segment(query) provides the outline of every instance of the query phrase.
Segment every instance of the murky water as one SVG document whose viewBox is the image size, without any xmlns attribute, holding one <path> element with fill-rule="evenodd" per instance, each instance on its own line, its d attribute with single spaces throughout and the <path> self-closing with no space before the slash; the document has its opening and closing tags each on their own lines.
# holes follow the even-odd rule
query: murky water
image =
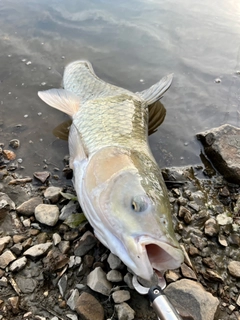
<svg viewBox="0 0 240 320">
<path fill-rule="evenodd" d="M 22 158 L 25 169 L 23 175 L 31 174 L 37 170 L 41 170 L 47 161 L 51 170 L 55 167 L 62 168 L 62 159 L 68 152 L 67 142 L 54 138 L 51 130 L 68 117 L 41 102 L 36 91 L 60 86 L 63 68 L 68 63 L 77 59 L 87 59 L 91 61 L 98 76 L 110 82 L 134 91 L 139 91 L 149 87 L 166 74 L 174 72 L 175 76 L 174 83 L 162 100 L 167 110 L 166 120 L 157 133 L 150 137 L 150 143 L 156 158 L 160 165 L 182 165 L 199 163 L 200 146 L 194 135 L 198 132 L 227 122 L 240 127 L 240 0 L 199 1 L 185 0 L 174 1 L 170 0 L 115 1 L 59 0 L 1 0 L 0 8 L 0 141 L 7 145 L 10 140 L 17 137 L 21 140 L 21 146 L 17 153 L 18 158 Z"/>
</svg>

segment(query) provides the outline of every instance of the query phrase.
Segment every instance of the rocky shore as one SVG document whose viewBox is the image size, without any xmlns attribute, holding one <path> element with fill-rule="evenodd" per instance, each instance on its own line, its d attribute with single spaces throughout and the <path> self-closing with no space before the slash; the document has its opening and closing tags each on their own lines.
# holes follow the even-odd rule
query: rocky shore
<svg viewBox="0 0 240 320">
<path fill-rule="evenodd" d="M 63 178 L 56 180 L 56 173 L 45 171 L 35 172 L 32 177 L 24 177 L 24 171 L 19 170 L 22 162 L 16 159 L 20 141 L 3 141 L 0 150 L 0 320 L 16 319 L 61 320 L 74 320 L 81 319 L 90 320 L 117 319 L 121 320 L 142 319 L 156 319 L 156 315 L 151 307 L 147 297 L 139 294 L 134 290 L 131 282 L 132 276 L 122 262 L 108 250 L 94 237 L 91 227 L 85 218 L 79 205 L 73 188 L 67 179 L 72 175 L 67 163 L 63 171 Z M 202 154 L 203 165 L 184 168 L 165 168 L 163 173 L 169 192 L 170 203 L 172 207 L 174 227 L 185 254 L 185 261 L 179 269 L 166 272 L 167 287 L 165 292 L 185 320 L 240 320 L 240 182 L 238 178 L 240 167 L 240 138 L 239 129 L 224 127 L 197 135 L 206 148 L 219 148 L 215 151 L 204 150 L 209 159 Z M 212 162 L 221 174 L 212 167 Z"/>
</svg>

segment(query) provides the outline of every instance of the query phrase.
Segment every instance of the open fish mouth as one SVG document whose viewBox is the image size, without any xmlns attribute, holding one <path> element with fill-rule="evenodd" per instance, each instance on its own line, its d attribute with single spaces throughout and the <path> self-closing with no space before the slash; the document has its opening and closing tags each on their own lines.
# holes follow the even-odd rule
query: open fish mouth
<svg viewBox="0 0 240 320">
<path fill-rule="evenodd" d="M 171 269 L 175 269 L 179 267 L 183 261 L 183 253 L 180 248 L 168 243 L 163 240 L 156 240 L 149 236 L 141 236 L 138 240 L 138 244 L 140 245 L 142 250 L 142 254 L 151 266 L 151 268 L 159 274 L 163 275 L 166 270 Z"/>
</svg>

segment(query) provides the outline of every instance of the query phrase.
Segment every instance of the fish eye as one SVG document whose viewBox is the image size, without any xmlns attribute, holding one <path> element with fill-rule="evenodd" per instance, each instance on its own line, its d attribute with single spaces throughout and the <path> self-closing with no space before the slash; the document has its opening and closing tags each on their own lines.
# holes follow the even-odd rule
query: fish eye
<svg viewBox="0 0 240 320">
<path fill-rule="evenodd" d="M 136 196 L 132 198 L 131 203 L 131 207 L 133 211 L 138 212 L 143 212 L 147 210 L 149 203 L 148 204 L 149 200 L 147 197 L 143 196 Z"/>
</svg>

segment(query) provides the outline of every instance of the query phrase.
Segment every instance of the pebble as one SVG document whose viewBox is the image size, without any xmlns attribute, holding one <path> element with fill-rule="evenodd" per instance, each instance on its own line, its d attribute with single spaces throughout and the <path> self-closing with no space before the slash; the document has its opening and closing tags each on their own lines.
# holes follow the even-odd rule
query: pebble
<svg viewBox="0 0 240 320">
<path fill-rule="evenodd" d="M 222 213 L 224 214 L 219 214 L 216 219 L 217 219 L 218 224 L 221 225 L 225 225 L 232 224 L 233 220 L 232 217 L 227 216 L 226 213 Z"/>
<path fill-rule="evenodd" d="M 44 254 L 47 252 L 52 245 L 52 242 L 47 242 L 47 243 L 35 245 L 30 248 L 23 253 L 24 256 L 28 255 L 29 256 L 34 258 Z"/>
<path fill-rule="evenodd" d="M 121 303 L 126 301 L 130 299 L 131 298 L 130 295 L 129 291 L 125 290 L 121 290 L 113 292 L 112 297 L 114 301 L 114 303 Z"/>
<path fill-rule="evenodd" d="M 70 242 L 68 241 L 61 241 L 58 245 L 58 247 L 61 252 L 61 253 L 66 254 L 70 249 Z"/>
<path fill-rule="evenodd" d="M 9 269 L 10 271 L 15 272 L 22 270 L 25 266 L 27 262 L 27 258 L 26 257 L 22 257 L 16 260 L 10 265 Z"/>
<path fill-rule="evenodd" d="M 122 261 L 115 255 L 111 253 L 110 253 L 108 257 L 107 261 L 109 265 L 112 270 L 119 269 L 121 269 L 123 265 Z"/>
<path fill-rule="evenodd" d="M 184 277 L 195 280 L 197 280 L 197 278 L 195 272 L 189 267 L 184 263 L 181 266 L 181 271 Z"/>
<path fill-rule="evenodd" d="M 23 247 L 21 243 L 18 243 L 16 244 L 11 247 L 11 251 L 16 255 L 18 256 L 22 253 Z"/>
<path fill-rule="evenodd" d="M 74 254 L 77 256 L 82 256 L 84 255 L 96 245 L 97 241 L 94 235 L 89 231 L 86 231 L 81 238 L 76 244 L 74 248 Z"/>
<path fill-rule="evenodd" d="M 61 241 L 61 237 L 58 233 L 54 233 L 52 237 L 53 242 L 54 246 L 57 246 Z"/>
<path fill-rule="evenodd" d="M 64 274 L 60 279 L 58 282 L 58 286 L 61 296 L 64 297 L 66 293 L 67 287 L 68 278 L 66 274 Z"/>
<path fill-rule="evenodd" d="M 121 273 L 117 270 L 110 270 L 107 274 L 107 280 L 111 282 L 119 282 L 123 280 L 123 277 Z"/>
<path fill-rule="evenodd" d="M 1 277 L 0 280 L 0 287 L 7 287 L 8 283 L 8 281 L 6 277 Z"/>
<path fill-rule="evenodd" d="M 60 220 L 66 220 L 72 213 L 76 213 L 77 212 L 77 208 L 78 204 L 77 203 L 73 201 L 69 201 L 67 205 L 66 205 L 61 209 L 61 213 L 59 217 Z"/>
<path fill-rule="evenodd" d="M 61 196 L 62 188 L 52 186 L 50 187 L 49 187 L 45 190 L 44 195 L 45 198 L 51 201 L 51 203 L 57 203 L 59 200 Z"/>
<path fill-rule="evenodd" d="M 228 270 L 229 272 L 233 277 L 240 278 L 240 261 L 231 261 L 228 265 Z"/>
<path fill-rule="evenodd" d="M 42 199 L 39 197 L 34 197 L 24 202 L 16 208 L 17 212 L 21 214 L 29 217 L 29 216 L 33 215 L 36 207 L 40 204 L 42 204 Z"/>
<path fill-rule="evenodd" d="M 77 300 L 75 311 L 80 315 L 81 319 L 86 320 L 104 320 L 104 310 L 102 306 L 96 298 L 90 294 L 86 292 L 83 292 Z"/>
<path fill-rule="evenodd" d="M 123 302 L 123 303 L 115 305 L 115 309 L 117 314 L 118 320 L 133 320 L 135 316 L 135 311 L 125 302 Z"/>
<path fill-rule="evenodd" d="M 208 219 L 205 223 L 204 228 L 204 233 L 207 235 L 213 237 L 211 236 L 216 236 L 218 234 L 219 230 L 219 226 L 217 222 L 214 218 L 212 218 Z"/>
<path fill-rule="evenodd" d="M 106 273 L 103 271 L 101 267 L 96 267 L 87 277 L 87 284 L 92 290 L 100 293 L 104 295 L 109 296 L 112 288 L 112 284 L 108 281 L 106 277 Z"/>
<path fill-rule="evenodd" d="M 20 144 L 20 140 L 16 139 L 12 139 L 9 143 L 9 147 L 10 146 L 15 149 L 19 148 Z"/>
<path fill-rule="evenodd" d="M 124 277 L 124 281 L 128 286 L 130 289 L 134 289 L 134 287 L 132 283 L 132 280 L 133 276 L 129 271 Z"/>
<path fill-rule="evenodd" d="M 79 293 L 77 289 L 73 289 L 70 296 L 67 301 L 67 305 L 71 308 L 70 309 L 74 311 L 75 310 L 77 305 L 77 301 L 79 297 Z"/>
<path fill-rule="evenodd" d="M 58 222 L 59 214 L 59 210 L 58 206 L 54 205 L 43 204 L 39 204 L 35 209 L 35 218 L 41 223 L 45 224 L 49 226 L 54 226 Z"/>
<path fill-rule="evenodd" d="M 17 285 L 22 293 L 30 293 L 34 292 L 38 284 L 38 283 L 35 279 L 31 278 L 29 278 L 21 276 L 17 276 L 15 280 L 16 280 Z"/>
<path fill-rule="evenodd" d="M 66 314 L 67 318 L 69 318 L 71 320 L 78 320 L 78 316 L 75 314 Z"/>
<path fill-rule="evenodd" d="M 4 236 L 6 237 L 1 237 L 0 240 L 0 255 L 6 247 L 12 240 L 13 239 L 9 236 Z"/>
<path fill-rule="evenodd" d="M 3 252 L 0 256 L 0 268 L 4 269 L 5 268 L 13 261 L 17 258 L 16 257 L 10 250 L 7 250 Z"/>
<path fill-rule="evenodd" d="M 18 314 L 19 312 L 19 306 L 20 298 L 17 296 L 13 297 L 10 297 L 8 300 L 9 303 L 11 307 L 11 312 L 12 310 L 13 314 Z"/>
</svg>

